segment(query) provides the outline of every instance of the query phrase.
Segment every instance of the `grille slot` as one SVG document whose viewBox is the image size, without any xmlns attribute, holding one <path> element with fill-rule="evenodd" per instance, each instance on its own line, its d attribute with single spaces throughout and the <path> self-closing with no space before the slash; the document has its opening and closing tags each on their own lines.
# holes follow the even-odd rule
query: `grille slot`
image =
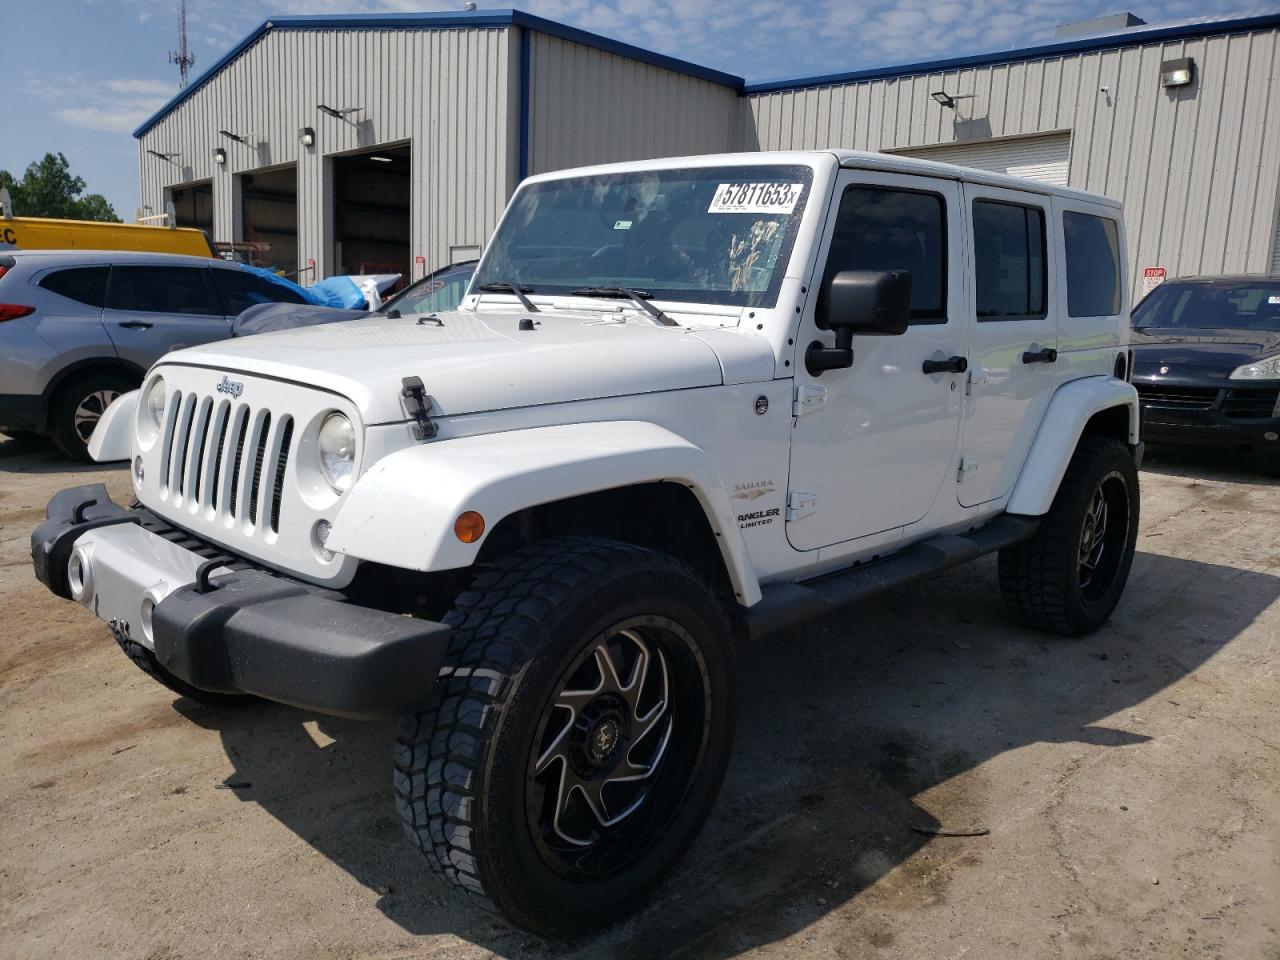
<svg viewBox="0 0 1280 960">
<path fill-rule="evenodd" d="M 1134 383 L 1142 403 L 1165 408 L 1187 410 L 1209 410 L 1217 400 L 1218 391 L 1214 388 L 1191 387 L 1159 384 Z"/>
<path fill-rule="evenodd" d="M 213 433 L 214 439 L 214 460 L 210 474 L 208 495 L 204 499 L 205 505 L 215 511 L 219 508 L 218 498 L 220 485 L 225 441 L 231 421 L 230 403 L 222 403 L 219 408 L 217 426 Z"/>
<path fill-rule="evenodd" d="M 228 477 L 229 497 L 228 513 L 232 517 L 237 516 L 237 509 L 239 496 L 241 465 L 248 426 L 249 411 L 247 407 L 242 407 L 237 416 L 233 443 L 235 450 L 231 471 Z"/>
<path fill-rule="evenodd" d="M 187 394 L 184 399 L 172 445 L 172 463 L 170 471 L 171 488 L 176 495 L 175 502 L 180 501 L 185 491 L 186 468 L 191 438 L 191 433 L 196 411 L 196 394 Z"/>
<path fill-rule="evenodd" d="M 1280 390 L 1274 389 L 1265 390 L 1241 389 L 1233 389 L 1228 392 L 1223 405 L 1223 412 L 1226 417 L 1236 419 L 1267 419 L 1274 416 L 1277 406 L 1277 399 L 1280 394 Z"/>
<path fill-rule="evenodd" d="M 260 485 L 263 465 L 266 454 L 271 415 L 267 412 L 258 431 L 255 446 L 254 463 L 248 493 L 248 518 L 251 525 L 257 525 Z"/>
<path fill-rule="evenodd" d="M 293 417 L 285 417 L 278 442 L 269 519 L 269 528 L 274 534 L 279 532 L 279 521 L 286 469 L 288 463 L 293 432 Z"/>
</svg>

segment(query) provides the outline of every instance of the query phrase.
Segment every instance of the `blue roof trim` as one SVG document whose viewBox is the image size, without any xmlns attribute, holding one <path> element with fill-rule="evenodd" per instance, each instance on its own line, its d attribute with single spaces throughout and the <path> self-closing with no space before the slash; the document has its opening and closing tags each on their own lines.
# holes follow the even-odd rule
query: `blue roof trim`
<svg viewBox="0 0 1280 960">
<path fill-rule="evenodd" d="M 1162 41 L 1186 39 L 1254 29 L 1280 26 L 1280 13 L 1154 28 L 1148 30 L 1132 29 L 1120 33 L 997 52 L 826 75 L 750 83 L 744 86 L 743 93 L 747 95 L 785 91 L 946 71 L 969 67 L 996 65 L 1027 60 L 1054 57 L 1066 54 L 1104 50 Z"/>
<path fill-rule="evenodd" d="M 740 77 L 678 59 L 514 9 L 453 12 L 368 15 L 283 16 L 266 20 L 133 131 L 134 138 L 141 138 L 270 30 L 347 29 L 420 29 L 520 27 L 730 87 L 742 95 L 793 90 L 999 64 L 1164 41 L 1185 39 L 1280 26 L 1280 13 L 1139 30 L 999 52 L 826 75 L 746 84 Z"/>
<path fill-rule="evenodd" d="M 134 138 L 141 138 L 169 114 L 211 80 L 224 68 L 271 30 L 355 29 L 447 29 L 520 27 L 727 86 L 741 93 L 744 85 L 743 78 L 655 52 L 514 9 L 372 15 L 356 14 L 312 16 L 302 15 L 270 18 L 259 25 L 133 131 Z"/>
</svg>

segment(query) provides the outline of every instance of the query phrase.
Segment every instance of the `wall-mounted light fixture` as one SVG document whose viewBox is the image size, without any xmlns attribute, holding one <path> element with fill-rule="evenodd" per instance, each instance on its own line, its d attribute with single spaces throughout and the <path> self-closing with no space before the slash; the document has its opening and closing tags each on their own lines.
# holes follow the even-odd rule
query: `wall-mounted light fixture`
<svg viewBox="0 0 1280 960">
<path fill-rule="evenodd" d="M 299 143 L 305 147 L 310 147 L 314 145 L 315 141 L 315 132 L 313 128 L 309 127 L 301 127 L 298 132 Z"/>
<path fill-rule="evenodd" d="M 146 152 L 151 155 L 171 163 L 176 163 L 176 159 L 182 155 L 178 152 L 162 152 L 147 148 Z"/>
<path fill-rule="evenodd" d="M 346 120 L 348 115 L 362 110 L 362 107 L 334 108 L 324 104 L 318 104 L 317 107 L 320 111 L 334 118 L 342 120 Z"/>
<path fill-rule="evenodd" d="M 950 95 L 944 90 L 931 92 L 931 97 L 940 105 L 945 108 L 955 109 L 958 100 L 971 99 L 976 95 Z"/>
<path fill-rule="evenodd" d="M 381 163 L 390 163 L 394 162 L 392 157 L 380 155 L 370 155 L 369 160 Z"/>
<path fill-rule="evenodd" d="M 1161 86 L 1165 88 L 1173 88 L 1186 86 L 1192 83 L 1194 78 L 1194 60 L 1190 58 L 1181 58 L 1162 62 L 1161 67 Z"/>
<path fill-rule="evenodd" d="M 220 134 L 232 140 L 246 145 L 249 141 L 244 137 L 226 130 L 219 130 Z"/>
<path fill-rule="evenodd" d="M 224 165 L 227 158 L 227 154 L 225 149 L 221 147 L 213 149 L 212 154 L 214 162 L 219 165 Z"/>
</svg>

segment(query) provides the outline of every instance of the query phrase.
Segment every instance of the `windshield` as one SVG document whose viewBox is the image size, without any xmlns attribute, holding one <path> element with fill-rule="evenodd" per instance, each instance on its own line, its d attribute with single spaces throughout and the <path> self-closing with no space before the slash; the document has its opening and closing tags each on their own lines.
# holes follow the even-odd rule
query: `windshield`
<svg viewBox="0 0 1280 960">
<path fill-rule="evenodd" d="M 623 287 L 660 299 L 738 306 L 774 306 L 813 178 L 807 166 L 759 165 L 632 172 L 556 180 L 527 185 L 519 191 L 480 265 L 473 290 L 489 283 L 517 284 L 530 294 L 568 294 L 591 287 Z"/>
<path fill-rule="evenodd" d="M 1134 327 L 1187 328 L 1223 328 L 1280 332 L 1280 280 L 1261 280 L 1207 284 L 1189 283 L 1166 283 L 1156 288 L 1134 309 L 1132 321 Z"/>
<path fill-rule="evenodd" d="M 404 315 L 455 310 L 462 299 L 475 268 L 475 262 L 471 261 L 441 269 L 415 283 L 384 304 L 382 310 L 397 309 Z"/>
</svg>

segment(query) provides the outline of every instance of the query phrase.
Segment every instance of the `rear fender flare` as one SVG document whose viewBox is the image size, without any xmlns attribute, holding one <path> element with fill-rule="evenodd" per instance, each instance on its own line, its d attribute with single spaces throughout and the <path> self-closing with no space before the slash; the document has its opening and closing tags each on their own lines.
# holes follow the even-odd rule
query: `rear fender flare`
<svg viewBox="0 0 1280 960">
<path fill-rule="evenodd" d="M 505 517 L 524 509 L 587 494 L 652 482 L 681 483 L 696 496 L 714 535 L 738 602 L 748 607 L 760 599 L 760 589 L 721 478 L 704 450 L 653 422 L 613 421 L 553 426 L 438 441 L 405 449 L 384 457 L 367 470 L 349 492 L 326 541 L 329 548 L 354 557 L 401 568 L 428 571 L 466 568 L 474 563 L 485 539 L 463 544 L 454 534 L 454 522 L 461 513 L 474 510 L 484 518 L 486 536 Z"/>
<path fill-rule="evenodd" d="M 1069 382 L 1054 393 L 1006 508 L 1008 513 L 1031 516 L 1041 516 L 1048 512 L 1079 441 L 1090 419 L 1102 411 L 1116 407 L 1126 407 L 1128 415 L 1128 445 L 1133 446 L 1139 442 L 1140 416 L 1137 392 L 1129 383 L 1110 377 L 1091 377 Z"/>
</svg>

